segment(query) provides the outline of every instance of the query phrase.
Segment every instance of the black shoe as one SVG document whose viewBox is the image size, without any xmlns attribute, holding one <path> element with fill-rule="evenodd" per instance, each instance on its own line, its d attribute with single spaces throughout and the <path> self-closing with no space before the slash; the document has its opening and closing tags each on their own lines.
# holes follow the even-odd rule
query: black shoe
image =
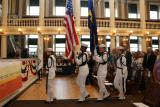
<svg viewBox="0 0 160 107">
<path fill-rule="evenodd" d="M 85 101 L 86 100 L 82 101 L 76 101 L 76 103 L 84 103 Z"/>
<path fill-rule="evenodd" d="M 110 95 L 104 98 L 105 100 L 109 100 L 111 97 L 111 93 Z"/>
<path fill-rule="evenodd" d="M 104 100 L 96 100 L 96 102 L 102 102 Z"/>
<path fill-rule="evenodd" d="M 58 99 L 54 98 L 53 97 L 53 101 L 56 101 Z"/>
<path fill-rule="evenodd" d="M 126 99 L 121 99 L 118 97 L 115 98 L 119 101 L 124 101 Z"/>
<path fill-rule="evenodd" d="M 85 98 L 86 99 L 88 99 L 90 97 L 89 93 Z"/>
<path fill-rule="evenodd" d="M 46 101 L 45 99 L 45 103 L 49 104 L 55 102 L 53 101 Z"/>
</svg>

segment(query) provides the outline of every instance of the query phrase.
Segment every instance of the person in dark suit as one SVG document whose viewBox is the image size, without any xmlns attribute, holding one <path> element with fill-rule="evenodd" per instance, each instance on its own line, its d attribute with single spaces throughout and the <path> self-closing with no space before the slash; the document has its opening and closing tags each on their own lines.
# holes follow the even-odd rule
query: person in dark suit
<svg viewBox="0 0 160 107">
<path fill-rule="evenodd" d="M 144 55 L 143 62 L 144 73 L 145 87 L 143 88 L 147 89 L 150 84 L 150 83 L 153 78 L 153 70 L 156 59 L 156 56 L 153 52 L 151 48 L 152 47 L 148 47 L 147 49 L 147 53 Z"/>
<path fill-rule="evenodd" d="M 131 93 L 130 90 L 131 92 L 131 87 L 132 87 L 130 83 L 131 83 L 132 71 L 131 67 L 132 59 L 132 55 L 129 49 L 127 49 L 125 55 L 126 59 L 126 63 L 128 74 L 127 80 L 126 83 L 126 94 L 130 94 Z"/>
</svg>

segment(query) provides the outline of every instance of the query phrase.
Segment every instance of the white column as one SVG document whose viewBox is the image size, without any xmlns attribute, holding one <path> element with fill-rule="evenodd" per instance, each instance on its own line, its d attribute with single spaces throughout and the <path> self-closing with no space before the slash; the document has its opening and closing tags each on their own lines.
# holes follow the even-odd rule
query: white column
<svg viewBox="0 0 160 107">
<path fill-rule="evenodd" d="M 145 4 L 145 0 L 139 0 L 140 10 L 140 16 L 141 24 L 141 28 L 144 29 L 146 28 L 146 13 Z"/>
<path fill-rule="evenodd" d="M 12 8 L 11 10 L 11 14 L 15 14 L 16 12 L 16 0 L 11 0 L 11 4 Z"/>
<path fill-rule="evenodd" d="M 105 17 L 105 13 L 104 12 L 105 8 L 105 4 L 104 0 L 101 0 L 101 8 L 100 6 L 101 12 L 101 18 Z"/>
<path fill-rule="evenodd" d="M 115 14 L 114 1 L 116 0 L 109 0 L 110 16 L 110 27 L 112 31 L 115 27 Z M 111 36 L 111 47 L 110 45 L 111 50 L 115 48 L 115 37 L 113 36 Z"/>
<path fill-rule="evenodd" d="M 147 49 L 146 44 L 146 38 L 143 36 L 141 39 L 140 44 L 143 52 L 146 52 Z"/>
<path fill-rule="evenodd" d="M 80 0 L 72 0 L 73 5 L 73 9 L 75 18 L 75 22 L 76 28 L 80 28 Z M 79 43 L 81 43 L 80 39 L 80 35 L 78 32 L 77 36 L 78 34 Z M 75 51 L 79 51 L 80 47 L 80 45 L 76 47 L 77 50 Z M 80 31 L 81 33 L 81 28 Z"/>
<path fill-rule="evenodd" d="M 114 7 L 114 1 L 116 0 L 109 0 L 110 14 L 110 25 L 111 29 L 115 27 L 115 7 L 114 9 L 115 5 Z"/>
<path fill-rule="evenodd" d="M 43 66 L 43 35 L 39 34 L 38 41 L 38 57 L 41 61 L 40 66 Z M 45 4 L 45 0 L 40 0 L 39 4 L 40 8 L 39 22 L 39 26 L 42 27 L 44 26 L 44 12 L 45 8 L 44 10 Z"/>
<path fill-rule="evenodd" d="M 45 2 L 45 16 L 48 17 L 49 16 L 50 8 L 50 1 L 49 0 L 45 0 L 46 4 Z"/>
<path fill-rule="evenodd" d="M 56 10 L 55 1 L 56 0 L 52 0 L 52 14 L 55 15 L 56 15 L 56 11 L 54 10 Z"/>
<path fill-rule="evenodd" d="M 101 15 L 100 10 L 101 12 L 100 4 L 101 0 L 96 0 L 94 1 L 94 5 L 95 13 L 97 18 L 100 18 L 100 13 Z"/>
<path fill-rule="evenodd" d="M 39 4 L 40 8 L 39 23 L 39 26 L 43 26 L 44 24 L 44 14 L 45 10 L 44 12 L 45 8 L 44 9 L 45 5 L 45 0 L 40 0 Z"/>
<path fill-rule="evenodd" d="M 22 17 L 23 13 L 23 0 L 19 0 L 18 3 L 19 1 L 19 7 L 18 14 L 20 18 Z M 25 6 L 24 8 L 26 8 Z"/>
<path fill-rule="evenodd" d="M 144 35 L 145 33 L 146 25 L 146 13 L 145 4 L 145 0 L 139 0 L 140 9 L 140 13 L 141 27 L 142 28 Z M 142 37 L 141 48 L 142 46 L 142 51 L 145 51 L 146 53 L 147 48 L 146 50 L 147 46 L 146 48 L 146 42 L 145 35 Z"/>
<path fill-rule="evenodd" d="M 76 24 L 75 22 L 76 27 L 80 27 L 80 0 L 74 0 L 76 1 L 72 0 L 74 1 L 73 4 L 74 4 L 73 7 L 74 15 L 76 18 L 76 22 L 75 20 Z"/>
<path fill-rule="evenodd" d="M 8 36 L 5 35 L 1 36 L 1 58 L 7 58 L 7 37 Z"/>
<path fill-rule="evenodd" d="M 38 59 L 42 60 L 41 61 L 40 66 L 40 68 L 43 67 L 43 35 L 39 35 L 38 40 Z"/>
<path fill-rule="evenodd" d="M 2 0 L 2 24 L 3 26 L 7 26 L 7 21 L 8 17 L 7 19 L 8 15 L 8 0 Z"/>
<path fill-rule="evenodd" d="M 126 13 L 125 6 L 126 8 L 125 4 L 126 6 L 125 0 L 121 0 L 120 8 L 121 6 L 120 10 L 121 8 L 121 18 L 124 19 L 125 19 L 125 11 Z"/>
<path fill-rule="evenodd" d="M 110 38 L 111 42 L 110 48 L 111 50 L 116 48 L 116 45 L 115 36 L 111 36 L 111 40 Z"/>
</svg>

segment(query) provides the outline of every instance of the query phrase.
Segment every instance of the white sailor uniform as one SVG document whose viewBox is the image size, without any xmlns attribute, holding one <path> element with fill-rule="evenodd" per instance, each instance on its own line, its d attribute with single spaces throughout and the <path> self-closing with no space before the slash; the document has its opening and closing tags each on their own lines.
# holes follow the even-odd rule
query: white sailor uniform
<svg viewBox="0 0 160 107">
<path fill-rule="evenodd" d="M 114 84 L 115 88 L 119 91 L 119 96 L 118 96 L 120 100 L 124 100 L 125 99 L 126 85 L 126 80 L 128 75 L 126 63 L 126 59 L 124 54 L 122 54 L 117 60 L 117 64 L 116 75 L 114 80 Z"/>
<path fill-rule="evenodd" d="M 75 60 L 77 65 L 79 65 L 79 70 L 77 78 L 77 84 L 79 85 L 80 89 L 81 96 L 79 100 L 77 101 L 85 101 L 85 98 L 89 95 L 86 89 L 85 90 L 85 85 L 86 79 L 89 73 L 89 70 L 87 62 L 88 60 L 88 53 L 87 52 L 83 52 L 85 53 L 81 53 L 78 57 L 77 55 Z"/>
</svg>

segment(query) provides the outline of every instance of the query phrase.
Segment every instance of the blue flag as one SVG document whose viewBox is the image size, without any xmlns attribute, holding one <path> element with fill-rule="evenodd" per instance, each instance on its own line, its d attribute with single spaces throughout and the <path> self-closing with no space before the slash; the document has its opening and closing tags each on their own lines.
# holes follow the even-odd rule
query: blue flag
<svg viewBox="0 0 160 107">
<path fill-rule="evenodd" d="M 94 9 L 93 5 L 93 1 L 92 0 L 88 0 L 88 26 L 90 30 L 90 50 L 92 53 L 93 55 L 95 47 L 98 45 L 98 40 L 97 31 L 96 18 Z"/>
</svg>

